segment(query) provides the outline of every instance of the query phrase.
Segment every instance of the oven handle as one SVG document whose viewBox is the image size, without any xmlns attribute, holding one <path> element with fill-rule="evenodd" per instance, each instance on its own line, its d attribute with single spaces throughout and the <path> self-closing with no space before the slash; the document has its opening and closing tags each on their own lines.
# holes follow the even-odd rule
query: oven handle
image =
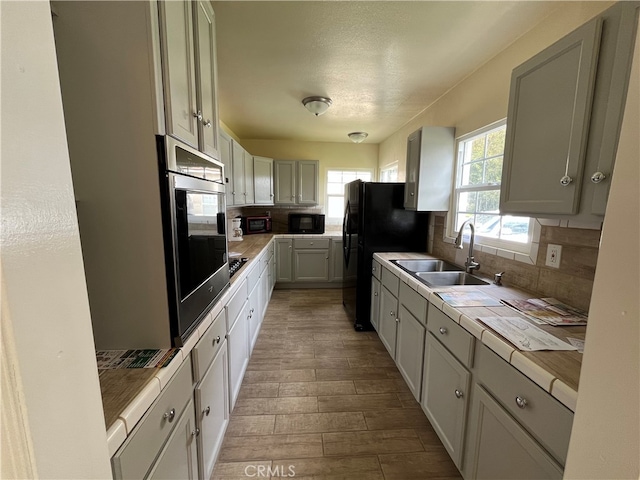
<svg viewBox="0 0 640 480">
<path fill-rule="evenodd" d="M 170 183 L 174 189 L 187 190 L 195 192 L 210 193 L 220 193 L 224 194 L 225 190 L 225 186 L 216 182 L 206 180 L 197 178 L 175 173 L 176 172 L 169 172 Z"/>
</svg>

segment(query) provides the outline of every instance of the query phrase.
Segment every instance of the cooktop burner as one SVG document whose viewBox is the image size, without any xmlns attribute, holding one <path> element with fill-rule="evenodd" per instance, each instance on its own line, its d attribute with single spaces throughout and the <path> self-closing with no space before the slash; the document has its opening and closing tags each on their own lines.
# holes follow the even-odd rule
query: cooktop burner
<svg viewBox="0 0 640 480">
<path fill-rule="evenodd" d="M 229 267 L 230 277 L 234 277 L 233 276 L 248 260 L 247 258 L 243 257 L 240 259 L 234 258 L 229 261 Z"/>
</svg>

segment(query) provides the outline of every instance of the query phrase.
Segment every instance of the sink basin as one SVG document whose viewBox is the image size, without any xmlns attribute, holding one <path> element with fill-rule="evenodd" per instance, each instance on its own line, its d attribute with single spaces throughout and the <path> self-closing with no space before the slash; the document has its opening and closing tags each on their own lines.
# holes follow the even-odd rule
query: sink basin
<svg viewBox="0 0 640 480">
<path fill-rule="evenodd" d="M 415 272 L 414 275 L 419 279 L 429 286 L 433 287 L 440 286 L 469 285 L 488 285 L 488 283 L 481 279 L 465 272 L 459 272 L 443 271 L 441 272 Z"/>
<path fill-rule="evenodd" d="M 455 265 L 442 260 L 434 259 L 417 259 L 413 260 L 392 260 L 392 263 L 394 263 L 410 273 L 425 272 L 445 272 L 450 271 L 459 272 L 464 270 L 464 269 Z"/>
</svg>

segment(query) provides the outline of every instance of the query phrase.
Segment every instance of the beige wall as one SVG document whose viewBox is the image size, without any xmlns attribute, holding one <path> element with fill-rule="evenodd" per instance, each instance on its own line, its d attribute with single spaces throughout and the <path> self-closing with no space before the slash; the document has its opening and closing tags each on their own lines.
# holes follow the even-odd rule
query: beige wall
<svg viewBox="0 0 640 480">
<path fill-rule="evenodd" d="M 427 108 L 420 114 L 380 144 L 379 167 L 383 167 L 398 161 L 398 179 L 405 179 L 406 139 L 410 133 L 425 125 L 452 126 L 456 128 L 456 136 L 461 136 L 506 117 L 507 110 L 511 71 L 520 64 L 599 13 L 614 2 L 576 2 L 562 7 L 491 60 L 481 67 Z"/>
</svg>

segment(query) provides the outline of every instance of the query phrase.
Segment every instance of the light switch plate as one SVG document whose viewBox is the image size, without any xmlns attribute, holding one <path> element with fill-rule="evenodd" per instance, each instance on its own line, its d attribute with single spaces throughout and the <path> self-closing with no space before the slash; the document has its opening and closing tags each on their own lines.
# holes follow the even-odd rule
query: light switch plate
<svg viewBox="0 0 640 480">
<path fill-rule="evenodd" d="M 548 244 L 546 256 L 546 260 L 545 265 L 554 268 L 559 268 L 560 266 L 562 247 L 561 245 L 552 244 Z"/>
</svg>

